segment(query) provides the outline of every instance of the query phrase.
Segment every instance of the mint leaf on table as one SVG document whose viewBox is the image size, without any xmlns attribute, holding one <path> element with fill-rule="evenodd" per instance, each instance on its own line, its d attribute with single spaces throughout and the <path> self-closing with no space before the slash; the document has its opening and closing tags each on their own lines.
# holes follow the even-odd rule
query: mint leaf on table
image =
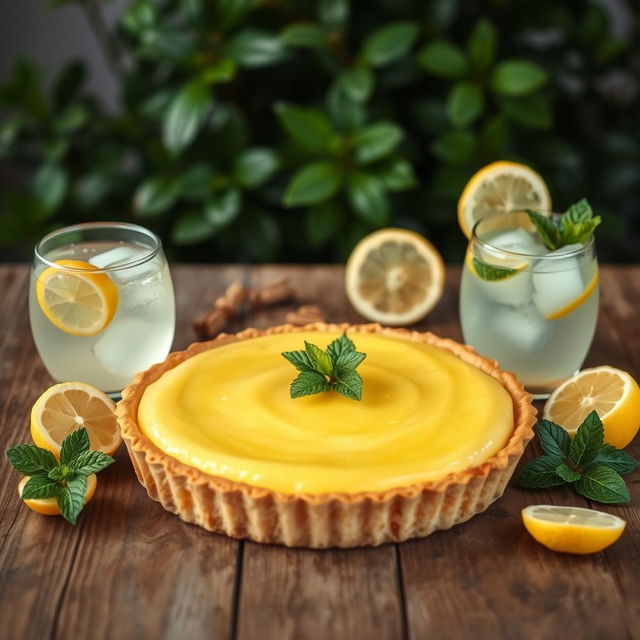
<svg viewBox="0 0 640 640">
<path fill-rule="evenodd" d="M 88 476 L 100 471 L 114 462 L 112 457 L 98 451 L 91 450 L 87 430 L 83 428 L 75 431 L 66 436 L 61 446 L 59 463 L 53 453 L 37 446 L 26 444 L 14 446 L 5 452 L 10 464 L 18 471 L 30 477 L 24 486 L 21 496 L 23 500 L 33 499 L 56 498 L 61 513 L 71 524 L 75 524 L 84 505 Z"/>
<path fill-rule="evenodd" d="M 591 500 L 612 504 L 629 502 L 629 493 L 622 475 L 634 471 L 639 465 L 638 461 L 612 445 L 603 444 L 604 431 L 602 423 L 597 413 L 593 410 L 584 420 L 571 441 L 567 431 L 552 421 L 542 420 L 535 427 L 544 454 L 527 464 L 515 481 L 516 486 L 531 489 L 537 489 L 569 484 L 581 495 Z"/>
<path fill-rule="evenodd" d="M 344 333 L 329 345 L 326 350 L 321 350 L 318 346 L 305 341 L 305 350 L 284 352 L 280 354 L 300 372 L 290 385 L 290 398 L 297 398 L 327 391 L 334 390 L 349 399 L 360 400 L 362 395 L 362 380 L 356 369 L 367 355 L 357 351 L 353 341 Z"/>
<path fill-rule="evenodd" d="M 594 216 L 592 209 L 587 200 L 583 198 L 569 207 L 560 217 L 549 217 L 528 209 L 526 211 L 546 247 L 552 251 L 556 250 L 568 245 L 578 243 L 584 244 L 590 239 L 601 220 L 600 216 Z"/>
</svg>

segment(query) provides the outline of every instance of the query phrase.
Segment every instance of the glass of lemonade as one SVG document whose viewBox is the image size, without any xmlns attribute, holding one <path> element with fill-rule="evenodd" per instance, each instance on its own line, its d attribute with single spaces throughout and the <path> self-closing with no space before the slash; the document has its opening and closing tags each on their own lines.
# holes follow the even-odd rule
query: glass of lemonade
<svg viewBox="0 0 640 640">
<path fill-rule="evenodd" d="M 81 381 L 91 384 L 112 395 L 117 395 L 133 378 L 136 373 L 165 358 L 170 350 L 175 329 L 175 305 L 172 281 L 159 238 L 147 229 L 133 224 L 103 222 L 73 225 L 50 233 L 36 244 L 31 280 L 29 302 L 31 328 L 38 351 L 50 375 L 57 381 Z"/>
<path fill-rule="evenodd" d="M 497 360 L 502 368 L 516 374 L 530 392 L 539 397 L 544 397 L 581 367 L 592 341 L 598 314 L 598 269 L 593 236 L 584 244 L 573 244 L 554 251 L 546 248 L 524 211 L 483 218 L 475 225 L 465 260 L 460 293 L 460 314 L 464 339 L 482 355 Z"/>
</svg>

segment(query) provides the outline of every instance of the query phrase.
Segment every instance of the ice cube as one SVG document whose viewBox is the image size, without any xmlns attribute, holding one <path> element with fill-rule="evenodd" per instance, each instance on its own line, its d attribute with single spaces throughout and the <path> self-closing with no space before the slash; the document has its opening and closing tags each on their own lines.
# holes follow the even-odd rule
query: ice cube
<svg viewBox="0 0 640 640">
<path fill-rule="evenodd" d="M 536 237 L 522 228 L 515 229 L 501 232 L 490 239 L 488 243 L 493 246 L 503 250 L 530 255 L 540 255 L 545 252 L 544 245 L 536 241 Z"/>
<path fill-rule="evenodd" d="M 535 306 L 531 303 L 514 308 L 510 307 L 499 307 L 488 321 L 491 323 L 492 333 L 499 335 L 502 342 L 520 352 L 527 353 L 539 348 L 544 345 L 549 336 L 548 322 L 542 317 Z"/>
<path fill-rule="evenodd" d="M 127 317 L 125 318 L 115 318 L 91 349 L 93 355 L 98 363 L 113 375 L 130 377 L 162 359 L 169 350 L 173 336 L 168 332 L 163 336 L 158 336 L 157 330 L 151 323 L 142 321 L 136 318 Z"/>
<path fill-rule="evenodd" d="M 533 301 L 540 312 L 545 318 L 565 308 L 577 299 L 585 289 L 586 284 L 583 280 L 580 270 L 578 259 L 574 257 L 540 260 L 533 270 Z M 572 244 L 546 254 L 546 256 L 558 256 L 581 249 L 583 245 L 579 244 Z"/>
<path fill-rule="evenodd" d="M 136 261 L 144 257 L 146 251 L 141 248 L 129 246 L 119 246 L 114 248 L 93 256 L 89 259 L 89 263 L 101 269 L 115 269 L 108 274 L 119 283 L 123 283 L 142 280 L 152 275 L 158 270 L 158 266 L 153 260 L 133 267 L 129 267 L 122 269 L 116 269 L 120 265 L 124 265 L 128 263 Z"/>
<path fill-rule="evenodd" d="M 479 282 L 478 285 L 483 291 L 485 296 L 499 304 L 504 305 L 517 306 L 530 304 L 533 290 L 532 277 L 531 272 L 525 270 L 511 276 L 503 280 L 493 281 L 488 281 L 478 278 Z"/>
</svg>

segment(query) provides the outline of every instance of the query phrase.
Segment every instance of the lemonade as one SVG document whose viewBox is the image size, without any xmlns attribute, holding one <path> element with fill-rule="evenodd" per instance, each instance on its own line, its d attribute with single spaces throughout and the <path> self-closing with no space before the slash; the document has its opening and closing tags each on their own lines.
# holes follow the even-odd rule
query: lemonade
<svg viewBox="0 0 640 640">
<path fill-rule="evenodd" d="M 136 373 L 165 358 L 173 341 L 175 318 L 175 306 L 171 276 L 158 239 L 145 229 L 134 225 L 98 223 L 73 227 L 49 235 L 38 244 L 31 280 L 29 306 L 32 331 L 38 351 L 51 376 L 57 381 L 79 381 L 89 383 L 108 393 L 118 394 L 131 381 Z M 67 296 L 72 305 L 78 298 L 104 307 L 98 310 L 102 313 L 93 325 L 83 325 L 76 309 L 61 304 L 61 296 Z M 76 291 L 83 281 L 88 285 L 84 289 Z"/>
<path fill-rule="evenodd" d="M 531 392 L 541 394 L 547 393 L 576 372 L 583 363 L 594 335 L 598 309 L 598 270 L 593 238 L 583 244 L 573 243 L 553 251 L 548 250 L 524 212 L 487 218 L 477 223 L 466 257 L 461 286 L 460 311 L 464 339 L 482 355 L 498 360 L 502 368 L 514 372 Z"/>
</svg>

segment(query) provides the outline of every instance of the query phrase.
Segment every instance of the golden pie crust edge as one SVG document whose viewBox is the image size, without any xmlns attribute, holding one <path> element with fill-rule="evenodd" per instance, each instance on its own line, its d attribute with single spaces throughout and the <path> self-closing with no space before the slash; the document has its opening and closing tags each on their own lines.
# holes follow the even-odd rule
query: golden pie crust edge
<svg viewBox="0 0 640 640">
<path fill-rule="evenodd" d="M 536 412 L 531 397 L 513 374 L 502 371 L 496 361 L 482 357 L 470 347 L 431 333 L 387 328 L 374 323 L 362 325 L 314 323 L 305 326 L 281 325 L 264 330 L 250 328 L 236 334 L 221 334 L 211 341 L 192 344 L 186 351 L 170 353 L 166 360 L 138 374 L 132 383 L 123 390 L 116 412 L 122 435 L 138 479 L 152 498 L 185 521 L 236 538 L 247 538 L 257 542 L 312 548 L 372 546 L 426 536 L 433 532 L 464 522 L 487 507 L 502 495 L 515 468 L 533 434 Z M 309 331 L 346 331 L 353 333 L 367 333 L 402 337 L 442 348 L 490 375 L 506 389 L 513 401 L 514 430 L 506 446 L 480 465 L 448 475 L 444 478 L 379 492 L 308 494 L 285 494 L 210 475 L 180 462 L 157 447 L 140 431 L 137 420 L 139 402 L 147 386 L 159 379 L 164 372 L 197 354 L 233 342 L 273 334 Z"/>
</svg>

